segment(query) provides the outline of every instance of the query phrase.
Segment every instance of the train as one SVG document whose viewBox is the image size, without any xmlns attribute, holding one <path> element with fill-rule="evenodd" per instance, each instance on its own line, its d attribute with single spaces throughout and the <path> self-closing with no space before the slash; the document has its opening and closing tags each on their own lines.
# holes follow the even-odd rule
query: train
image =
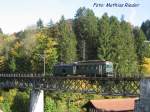
<svg viewBox="0 0 150 112">
<path fill-rule="evenodd" d="M 113 63 L 111 61 L 107 61 L 93 60 L 90 60 L 86 61 L 80 61 L 69 64 L 65 64 L 63 63 L 54 65 L 53 70 L 53 75 L 56 76 L 78 76 L 93 77 L 113 77 Z"/>
</svg>

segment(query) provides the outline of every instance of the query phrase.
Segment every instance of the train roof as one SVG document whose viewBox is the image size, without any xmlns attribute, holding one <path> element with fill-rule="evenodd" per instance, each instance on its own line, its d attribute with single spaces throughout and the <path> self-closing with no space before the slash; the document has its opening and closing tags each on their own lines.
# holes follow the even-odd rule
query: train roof
<svg viewBox="0 0 150 112">
<path fill-rule="evenodd" d="M 72 66 L 78 64 L 86 64 L 90 63 L 91 64 L 98 63 L 102 64 L 107 63 L 113 63 L 111 61 L 107 61 L 95 60 L 89 60 L 85 61 L 79 61 L 69 64 L 62 63 L 54 65 L 57 66 Z"/>
<path fill-rule="evenodd" d="M 57 65 L 53 65 L 56 66 L 72 66 L 76 64 L 55 64 Z"/>
<path fill-rule="evenodd" d="M 107 61 L 97 60 L 89 60 L 85 61 L 79 61 L 74 63 L 104 63 L 108 62 L 109 63 L 113 63 L 111 61 Z"/>
</svg>

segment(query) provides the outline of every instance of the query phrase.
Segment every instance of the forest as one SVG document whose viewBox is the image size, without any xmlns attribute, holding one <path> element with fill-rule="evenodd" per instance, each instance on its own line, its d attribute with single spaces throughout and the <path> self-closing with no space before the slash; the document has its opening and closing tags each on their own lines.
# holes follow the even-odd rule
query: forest
<svg viewBox="0 0 150 112">
<path fill-rule="evenodd" d="M 150 20 L 146 20 L 139 26 L 135 26 L 125 20 L 123 15 L 120 19 L 114 16 L 109 16 L 106 12 L 100 17 L 95 16 L 94 12 L 90 9 L 82 7 L 77 10 L 75 15 L 73 19 L 65 19 L 65 16 L 62 16 L 59 21 L 55 24 L 51 19 L 47 25 L 44 25 L 42 19 L 37 20 L 36 25 L 28 27 L 22 31 L 16 32 L 10 35 L 2 33 L 4 32 L 0 28 L 0 73 L 43 73 L 43 59 L 40 57 L 44 55 L 46 60 L 46 75 L 52 75 L 53 65 L 61 62 L 66 63 L 71 63 L 76 61 L 87 60 L 107 60 L 113 62 L 114 66 L 114 72 L 118 74 L 123 74 L 127 76 L 133 76 L 131 75 L 141 74 L 145 75 L 150 73 Z M 68 96 L 71 96 L 72 104 L 71 102 L 70 112 L 75 112 L 79 111 L 83 104 L 90 99 L 101 98 L 101 96 L 91 95 L 74 94 L 72 93 L 46 92 L 45 99 L 45 112 L 65 112 L 68 108 Z M 4 91 L 0 91 L 0 108 L 5 112 L 27 112 L 28 108 L 29 98 L 29 89 L 23 92 L 13 89 L 8 92 Z M 61 104 L 60 108 L 56 108 L 56 106 Z M 60 109 L 61 111 L 57 110 Z"/>
</svg>

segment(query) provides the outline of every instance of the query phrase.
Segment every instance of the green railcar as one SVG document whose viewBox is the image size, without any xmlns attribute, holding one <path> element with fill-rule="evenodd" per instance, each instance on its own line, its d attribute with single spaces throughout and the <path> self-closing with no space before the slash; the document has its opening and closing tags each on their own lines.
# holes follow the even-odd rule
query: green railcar
<svg viewBox="0 0 150 112">
<path fill-rule="evenodd" d="M 84 61 L 76 62 L 72 64 L 59 64 L 54 66 L 54 75 L 57 76 L 63 76 L 72 75 L 70 76 L 78 75 L 89 76 L 102 77 L 113 76 L 113 63 L 109 61 L 103 61 L 95 60 L 91 60 L 89 61 Z"/>
<path fill-rule="evenodd" d="M 53 69 L 53 72 L 55 76 L 61 76 L 74 75 L 76 74 L 76 65 L 74 64 L 57 64 L 59 65 L 55 65 Z"/>
<path fill-rule="evenodd" d="M 102 77 L 109 76 L 113 76 L 113 63 L 108 61 L 96 61 L 98 60 L 94 61 L 93 60 L 91 61 L 80 62 L 77 64 L 77 68 L 76 73 L 82 75 L 91 76 Z"/>
</svg>

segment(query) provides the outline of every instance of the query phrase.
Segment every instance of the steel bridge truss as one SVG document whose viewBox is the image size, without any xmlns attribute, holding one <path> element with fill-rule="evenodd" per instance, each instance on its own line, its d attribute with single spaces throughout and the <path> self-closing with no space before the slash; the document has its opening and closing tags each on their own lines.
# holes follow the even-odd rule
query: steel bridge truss
<svg viewBox="0 0 150 112">
<path fill-rule="evenodd" d="M 140 82 L 141 78 L 133 78 L 129 77 L 123 78 L 111 78 L 85 77 L 46 77 L 48 78 L 43 77 L 42 78 L 40 74 L 38 75 L 20 75 L 22 74 L 15 76 L 17 75 L 6 75 L 8 76 L 0 74 L 0 87 L 1 89 L 6 88 L 27 88 L 42 89 L 46 91 L 53 91 L 68 92 L 85 93 L 98 94 L 102 95 L 121 96 L 138 96 L 140 92 L 139 87 L 140 89 Z"/>
<path fill-rule="evenodd" d="M 128 78 L 100 78 L 82 77 L 63 77 L 65 78 L 59 77 L 52 77 L 50 78 L 45 80 L 44 87 L 43 89 L 48 90 L 54 91 L 53 90 L 68 92 L 73 91 L 71 92 L 87 93 L 91 93 L 104 95 L 123 96 L 135 96 L 139 95 L 140 81 L 140 79 Z"/>
</svg>

